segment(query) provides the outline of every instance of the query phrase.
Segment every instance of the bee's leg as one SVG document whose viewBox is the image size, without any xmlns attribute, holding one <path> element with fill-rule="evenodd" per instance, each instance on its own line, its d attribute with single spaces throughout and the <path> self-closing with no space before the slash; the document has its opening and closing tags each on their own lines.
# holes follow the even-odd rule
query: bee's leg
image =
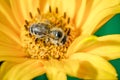
<svg viewBox="0 0 120 80">
<path fill-rule="evenodd" d="M 64 45 L 67 40 L 67 36 L 64 36 L 61 41 L 62 45 L 63 43 Z"/>
<path fill-rule="evenodd" d="M 70 35 L 70 28 L 68 28 L 67 35 Z"/>
<path fill-rule="evenodd" d="M 65 31 L 68 36 L 70 35 L 70 28 L 67 28 Z"/>
<path fill-rule="evenodd" d="M 51 39 L 47 38 L 45 39 L 45 43 L 49 42 L 50 40 Z"/>
<path fill-rule="evenodd" d="M 46 36 L 44 35 L 36 35 L 36 38 L 44 38 Z"/>
</svg>

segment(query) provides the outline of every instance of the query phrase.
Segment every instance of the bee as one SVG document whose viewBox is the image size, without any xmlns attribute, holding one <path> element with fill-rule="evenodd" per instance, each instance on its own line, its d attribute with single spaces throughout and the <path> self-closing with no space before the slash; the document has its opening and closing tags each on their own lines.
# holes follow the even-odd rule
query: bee
<svg viewBox="0 0 120 80">
<path fill-rule="evenodd" d="M 50 29 L 47 24 L 43 23 L 35 23 L 31 25 L 29 29 L 29 32 L 34 35 L 38 38 L 41 38 L 47 36 L 48 32 L 49 34 Z"/>
<path fill-rule="evenodd" d="M 65 44 L 65 43 L 67 39 L 67 37 L 64 31 L 60 28 L 55 28 L 57 27 L 50 28 L 48 24 L 44 23 L 34 23 L 36 24 L 32 24 L 29 29 L 29 31 L 31 34 L 37 36 L 35 37 L 40 39 L 44 38 L 46 43 L 49 41 L 53 44 L 56 45 L 61 45 Z"/>
</svg>

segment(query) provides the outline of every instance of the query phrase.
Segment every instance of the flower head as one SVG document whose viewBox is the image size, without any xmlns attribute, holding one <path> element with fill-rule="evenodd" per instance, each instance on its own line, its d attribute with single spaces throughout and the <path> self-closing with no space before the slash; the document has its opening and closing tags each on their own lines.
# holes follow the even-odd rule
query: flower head
<svg viewBox="0 0 120 80">
<path fill-rule="evenodd" d="M 115 59 L 116 58 L 120 58 L 120 40 L 120 35 L 119 34 L 100 37 L 93 36 L 93 33 L 96 31 L 107 21 L 115 14 L 120 12 L 120 1 L 116 0 L 112 1 L 108 0 L 103 1 L 99 0 L 67 0 L 63 1 L 59 0 L 44 0 L 46 1 L 38 0 L 10 0 L 4 1 L 6 0 L 1 0 L 0 7 L 0 18 L 1 16 L 0 24 L 1 28 L 0 29 L 0 61 L 4 61 L 0 68 L 0 79 L 5 80 L 9 79 L 10 80 L 27 80 L 32 79 L 37 76 L 46 73 L 49 80 L 67 80 L 66 74 L 72 76 L 85 79 L 117 79 L 117 75 L 114 68 L 107 60 Z"/>
</svg>

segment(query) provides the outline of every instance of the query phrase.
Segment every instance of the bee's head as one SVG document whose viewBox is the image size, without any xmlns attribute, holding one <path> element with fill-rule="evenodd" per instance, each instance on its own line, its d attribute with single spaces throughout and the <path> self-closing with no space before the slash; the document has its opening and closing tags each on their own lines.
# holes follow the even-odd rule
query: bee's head
<svg viewBox="0 0 120 80">
<path fill-rule="evenodd" d="M 52 28 L 50 31 L 50 35 L 56 40 L 61 39 L 64 35 L 64 33 L 62 29 L 58 28 Z"/>
</svg>

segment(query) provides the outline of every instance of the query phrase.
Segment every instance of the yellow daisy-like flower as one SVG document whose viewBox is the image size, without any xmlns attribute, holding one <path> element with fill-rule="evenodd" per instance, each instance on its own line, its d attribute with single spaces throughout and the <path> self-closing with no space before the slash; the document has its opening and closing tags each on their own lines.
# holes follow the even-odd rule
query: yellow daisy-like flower
<svg viewBox="0 0 120 80">
<path fill-rule="evenodd" d="M 0 68 L 0 80 L 29 80 L 35 77 L 46 73 L 49 80 L 64 80 L 68 79 L 66 75 L 73 76 L 78 78 L 98 80 L 104 79 L 104 80 L 108 79 L 117 80 L 117 75 L 116 71 L 112 65 L 107 61 L 113 59 L 120 58 L 120 36 L 119 34 L 100 37 L 93 36 L 94 33 L 106 22 L 117 13 L 120 13 L 120 0 L 43 0 L 1 0 L 0 5 L 0 43 L 0 61 L 4 61 Z"/>
</svg>

